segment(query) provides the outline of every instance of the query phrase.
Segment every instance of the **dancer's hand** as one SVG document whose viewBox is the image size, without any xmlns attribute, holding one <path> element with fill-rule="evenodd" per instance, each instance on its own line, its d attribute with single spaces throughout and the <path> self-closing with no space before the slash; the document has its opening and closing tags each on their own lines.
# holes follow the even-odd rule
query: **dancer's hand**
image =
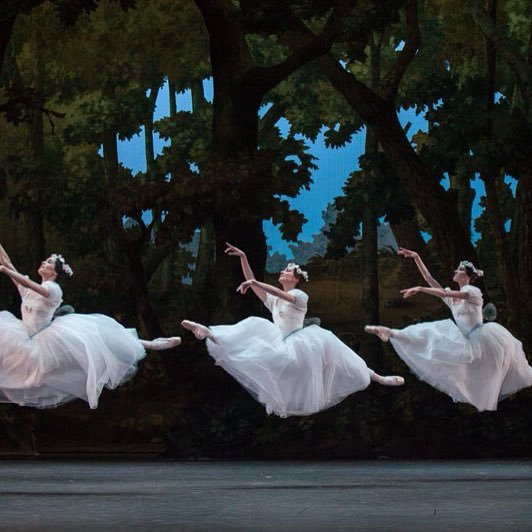
<svg viewBox="0 0 532 532">
<path fill-rule="evenodd" d="M 410 297 L 420 292 L 421 292 L 421 287 L 417 286 L 416 287 L 412 287 L 407 289 L 401 290 L 400 292 L 403 296 L 405 299 Z"/>
<path fill-rule="evenodd" d="M 417 252 L 400 247 L 399 246 L 397 253 L 397 254 L 402 256 L 406 258 L 412 258 L 414 259 L 419 256 Z"/>
<path fill-rule="evenodd" d="M 227 248 L 225 249 L 225 253 L 232 256 L 245 257 L 245 252 L 227 242 L 226 243 Z"/>
<path fill-rule="evenodd" d="M 254 283 L 256 282 L 255 279 L 250 279 L 245 281 L 238 286 L 236 290 L 238 293 L 245 294 Z"/>
</svg>

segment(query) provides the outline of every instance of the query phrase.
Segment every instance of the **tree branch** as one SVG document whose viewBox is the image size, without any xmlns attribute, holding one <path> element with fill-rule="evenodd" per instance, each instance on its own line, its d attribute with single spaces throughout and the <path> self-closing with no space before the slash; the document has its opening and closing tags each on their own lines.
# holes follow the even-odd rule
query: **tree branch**
<svg viewBox="0 0 532 532">
<path fill-rule="evenodd" d="M 283 116 L 286 109 L 286 105 L 279 103 L 274 103 L 262 117 L 259 123 L 259 135 L 264 138 L 270 135 L 275 125 L 282 116 Z"/>
<path fill-rule="evenodd" d="M 353 7 L 354 2 L 346 0 L 340 0 L 338 4 L 334 7 L 328 19 L 319 34 L 315 35 L 309 30 L 312 38 L 305 42 L 297 49 L 292 52 L 283 62 L 271 67 L 254 67 L 248 70 L 242 82 L 259 93 L 265 94 L 269 90 L 274 87 L 303 65 L 315 59 L 328 52 L 340 32 L 343 25 L 343 21 Z"/>
<path fill-rule="evenodd" d="M 158 246 L 153 249 L 150 253 L 147 253 L 144 263 L 146 281 L 149 282 L 160 266 L 163 261 L 168 257 L 172 250 L 177 248 L 177 244 L 173 239 L 170 242 L 162 246 Z"/>
<path fill-rule="evenodd" d="M 450 268 L 464 253 L 468 256 L 476 257 L 476 253 L 469 239 L 461 226 L 456 208 L 449 201 L 435 174 L 418 156 L 409 142 L 398 120 L 394 102 L 389 101 L 357 79 L 354 75 L 345 69 L 331 53 L 321 56 L 317 61 L 320 68 L 334 88 L 340 93 L 367 125 L 375 131 L 386 156 L 395 169 L 398 176 L 405 189 L 415 202 L 419 210 L 429 224 L 441 257 L 446 266 Z M 312 37 L 312 32 L 301 22 L 294 33 L 297 39 L 292 46 L 296 46 Z"/>
<path fill-rule="evenodd" d="M 505 60 L 510 68 L 518 78 L 520 87 L 524 101 L 528 101 L 529 96 L 532 85 L 532 66 L 512 42 L 501 34 L 491 19 L 489 14 L 478 0 L 466 0 L 463 4 L 464 8 L 472 17 L 475 23 L 485 37 Z"/>
<path fill-rule="evenodd" d="M 407 0 L 405 7 L 405 12 L 406 32 L 405 43 L 403 48 L 394 62 L 386 74 L 382 77 L 381 86 L 381 94 L 387 101 L 395 101 L 400 83 L 405 73 L 421 45 L 421 34 L 418 21 L 418 4 L 417 0 Z"/>
<path fill-rule="evenodd" d="M 52 135 L 56 127 L 51 117 L 64 118 L 67 114 L 49 109 L 43 106 L 44 100 L 43 94 L 31 87 L 25 87 L 16 82 L 5 89 L 6 100 L 0 104 L 0 114 L 4 114 L 7 121 L 16 125 L 21 122 L 29 121 L 37 110 L 47 116 L 52 130 Z"/>
<path fill-rule="evenodd" d="M 1 19 L 0 22 L 0 73 L 1 73 L 5 55 L 6 50 L 11 37 L 16 17 L 13 17 L 8 19 Z"/>
</svg>

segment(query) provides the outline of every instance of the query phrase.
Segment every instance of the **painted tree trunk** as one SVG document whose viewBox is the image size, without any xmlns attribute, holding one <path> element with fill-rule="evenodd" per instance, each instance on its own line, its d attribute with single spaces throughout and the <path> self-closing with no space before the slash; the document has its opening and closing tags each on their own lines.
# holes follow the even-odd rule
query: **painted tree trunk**
<svg viewBox="0 0 532 532">
<path fill-rule="evenodd" d="M 486 193 L 486 207 L 494 237 L 494 243 L 497 255 L 497 261 L 500 281 L 505 295 L 505 302 L 508 315 L 501 318 L 513 327 L 519 327 L 521 310 L 520 305 L 519 287 L 517 273 L 512 262 L 509 239 L 504 226 L 504 222 L 499 201 L 497 187 L 495 178 L 490 176 L 482 176 L 485 185 Z"/>
<path fill-rule="evenodd" d="M 44 166 L 43 164 L 44 146 L 45 141 L 44 136 L 44 129 L 43 112 L 39 110 L 34 110 L 33 118 L 31 126 L 31 138 L 32 152 L 34 163 L 35 173 L 31 178 L 32 183 L 30 185 L 35 194 L 35 202 L 32 209 L 28 214 L 28 221 L 30 227 L 28 245 L 29 243 L 28 257 L 33 267 L 45 258 L 46 254 L 46 249 L 44 230 L 43 207 Z M 35 68 L 35 76 L 34 78 L 35 88 L 38 92 L 43 93 L 45 86 L 45 78 L 44 61 L 42 52 L 43 48 L 43 40 L 41 34 L 37 33 L 36 43 Z"/>
<path fill-rule="evenodd" d="M 174 117 L 177 113 L 176 94 L 176 92 L 175 85 L 171 82 L 168 83 L 169 89 L 169 113 L 170 117 Z"/>
<path fill-rule="evenodd" d="M 421 234 L 419 226 L 414 218 L 411 220 L 406 220 L 399 223 L 390 223 L 390 225 L 398 246 L 417 251 L 418 253 L 422 254 L 426 244 Z"/>
<path fill-rule="evenodd" d="M 500 281 L 505 295 L 508 314 L 505 321 L 511 326 L 519 328 L 521 308 L 517 273 L 512 262 L 509 239 L 504 226 L 504 222 L 497 187 L 497 183 L 500 178 L 496 169 L 483 172 L 481 177 L 485 184 L 486 196 L 486 208 L 493 232 Z M 496 49 L 492 41 L 486 38 L 486 83 L 484 136 L 487 141 L 491 141 L 493 134 L 493 124 L 491 115 L 494 109 L 495 97 L 496 67 Z M 497 0 L 488 0 L 488 10 L 493 23 L 496 24 Z"/>
<path fill-rule="evenodd" d="M 521 323 L 523 324 L 522 330 L 527 335 L 528 341 L 528 345 L 532 347 L 532 332 L 529 328 L 530 321 L 532 318 L 532 204 L 532 177 L 529 173 L 520 177 L 517 189 L 516 196 L 516 208 L 518 215 L 518 223 L 516 232 L 518 275 L 522 307 Z"/>
<path fill-rule="evenodd" d="M 238 319 L 257 311 L 257 302 L 253 299 L 236 294 L 235 289 L 243 279 L 239 262 L 223 254 L 227 241 L 244 250 L 257 278 L 263 281 L 267 254 L 266 240 L 262 227 L 262 218 L 253 207 L 257 198 L 249 186 L 269 177 L 256 175 L 251 168 L 251 174 L 247 176 L 248 183 L 242 184 L 240 190 L 233 191 L 241 197 L 241 204 L 232 211 L 231 203 L 223 200 L 218 203 L 219 207 L 216 211 L 214 228 L 216 256 L 215 273 L 220 314 L 225 314 L 233 319 Z M 247 161 L 245 165 L 249 166 L 250 157 L 257 151 L 258 119 L 258 106 L 245 109 L 239 108 L 242 104 L 238 102 L 239 93 L 234 92 L 230 95 L 223 92 L 215 108 L 213 127 L 213 152 L 214 158 L 230 163 L 229 168 L 239 167 L 233 164 L 242 158 Z M 231 195 L 232 190 L 219 190 L 220 196 Z M 228 97 L 237 96 L 237 101 L 228 101 Z M 228 176 L 229 183 L 232 176 Z"/>
<path fill-rule="evenodd" d="M 221 49 L 218 42 L 211 40 L 211 56 L 214 90 L 212 136 L 212 159 L 221 171 L 238 171 L 238 161 L 245 160 L 249 161 L 258 150 L 258 111 L 262 95 L 257 95 L 248 87 L 238 82 L 251 64 L 245 40 L 239 38 L 238 34 L 231 35 L 228 31 L 226 38 L 231 41 L 229 49 L 234 51 L 233 58 L 228 55 L 227 50 Z M 240 183 L 240 190 L 220 189 L 215 200 L 216 207 L 214 216 L 216 305 L 215 320 L 236 320 L 255 312 L 257 308 L 257 302 L 250 297 L 243 297 L 234 291 L 243 279 L 239 262 L 223 254 L 228 241 L 245 251 L 258 279 L 263 280 L 266 258 L 266 241 L 262 226 L 262 219 L 253 212 L 253 203 L 256 197 L 248 197 L 244 190 L 248 185 Z M 260 183 L 261 176 L 251 175 L 246 178 Z M 237 206 L 231 198 L 233 193 L 242 200 Z M 231 182 L 234 176 L 228 175 L 227 182 Z"/>
<path fill-rule="evenodd" d="M 13 17 L 5 19 L 0 19 L 0 73 L 1 75 L 5 55 L 13 30 L 16 18 L 17 17 Z"/>
<path fill-rule="evenodd" d="M 212 295 L 215 289 L 214 265 L 215 263 L 215 238 L 214 225 L 212 219 L 208 219 L 201 228 L 200 232 L 198 250 L 195 269 L 193 277 L 193 287 L 197 302 L 198 311 L 201 311 L 203 315 L 198 315 L 198 319 L 203 320 L 208 320 L 212 318 L 215 309 L 214 302 Z"/>
<path fill-rule="evenodd" d="M 240 262 L 233 257 L 228 257 L 224 252 L 227 241 L 245 251 L 254 273 L 257 279 L 262 280 L 264 276 L 267 253 L 266 243 L 261 220 L 251 221 L 247 216 L 241 220 L 229 220 L 224 216 L 214 218 L 216 246 L 216 258 L 214 274 L 217 290 L 216 307 L 214 315 L 215 322 L 224 321 L 233 322 L 251 314 L 256 314 L 260 312 L 261 302 L 252 294 L 243 296 L 236 293 L 237 286 L 244 280 L 241 269 Z"/>
<path fill-rule="evenodd" d="M 154 130 L 153 125 L 153 121 L 156 102 L 159 91 L 159 85 L 153 85 L 150 90 L 149 101 L 149 113 L 144 123 L 145 133 L 145 152 L 147 173 L 152 173 L 155 159 L 155 155 L 153 137 Z"/>
<path fill-rule="evenodd" d="M 198 250 L 193 278 L 193 287 L 196 298 L 197 306 L 197 318 L 201 321 L 208 321 L 212 319 L 216 305 L 212 294 L 216 292 L 216 284 L 214 271 L 216 255 L 215 250 L 215 231 L 212 216 L 206 219 L 200 230 Z M 193 112 L 197 112 L 201 109 L 208 105 L 204 92 L 203 83 L 201 79 L 197 79 L 192 82 L 191 86 L 192 108 Z"/>
<path fill-rule="evenodd" d="M 364 203 L 362 217 L 362 275 L 361 314 L 365 324 L 380 324 L 378 261 L 378 233 L 377 229 L 378 223 L 376 208 L 371 199 L 376 188 L 375 182 L 376 178 L 375 172 L 379 169 L 371 168 L 364 171 L 364 180 L 369 200 Z M 372 87 L 378 86 L 380 79 L 380 46 L 372 42 L 370 53 L 370 63 L 371 83 Z M 371 161 L 376 159 L 379 149 L 379 143 L 374 131 L 367 127 L 365 143 L 365 154 Z M 364 335 L 363 346 L 375 356 L 381 355 L 381 344 L 378 338 L 373 335 Z"/>
<path fill-rule="evenodd" d="M 149 336 L 154 337 L 162 336 L 162 330 L 150 300 L 146 279 L 139 248 L 135 243 L 129 242 L 120 213 L 113 212 L 110 216 L 111 232 L 121 251 L 125 254 L 129 268 L 130 282 L 138 313 Z M 106 130 L 103 136 L 103 153 L 107 179 L 111 190 L 116 182 L 118 169 L 118 157 L 116 132 L 112 130 Z"/>
<path fill-rule="evenodd" d="M 470 172 L 463 172 L 450 177 L 451 189 L 455 192 L 458 212 L 462 226 L 468 237 L 471 238 L 472 210 L 473 202 L 476 194 L 474 189 L 471 186 L 471 182 L 472 176 Z"/>
</svg>

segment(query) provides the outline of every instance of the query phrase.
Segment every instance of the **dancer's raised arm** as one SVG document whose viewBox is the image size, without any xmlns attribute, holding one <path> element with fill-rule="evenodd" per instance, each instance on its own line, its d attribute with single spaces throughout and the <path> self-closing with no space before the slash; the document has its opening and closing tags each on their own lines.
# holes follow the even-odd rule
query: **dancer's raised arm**
<svg viewBox="0 0 532 532">
<path fill-rule="evenodd" d="M 240 258 L 243 274 L 246 280 L 255 280 L 254 274 L 250 266 L 245 252 L 234 246 L 229 243 L 226 243 L 227 247 L 225 250 L 225 253 L 232 256 L 236 256 Z M 250 285 L 255 294 L 264 302 L 266 299 L 266 292 L 257 284 L 253 284 L 255 285 Z M 247 289 L 243 293 L 248 290 Z"/>
<path fill-rule="evenodd" d="M 399 246 L 397 254 L 407 258 L 413 258 L 420 272 L 425 280 L 431 287 L 436 288 L 442 288 L 442 286 L 434 279 L 425 265 L 417 252 L 400 247 Z"/>
<path fill-rule="evenodd" d="M 446 290 L 442 288 L 431 288 L 427 287 L 418 286 L 405 289 L 400 291 L 405 299 L 410 297 L 418 293 L 423 293 L 441 298 L 470 299 L 470 294 L 466 291 Z"/>
<path fill-rule="evenodd" d="M 50 294 L 48 289 L 44 286 L 40 284 L 33 281 L 15 270 L 13 270 L 2 264 L 0 267 L 0 272 L 5 274 L 12 279 L 14 283 L 25 287 L 33 291 L 38 293 L 47 298 Z"/>
<path fill-rule="evenodd" d="M 257 293 L 257 290 L 267 293 L 285 300 L 291 303 L 296 303 L 296 298 L 294 295 L 287 292 L 269 284 L 257 281 L 256 279 L 252 278 L 242 283 L 237 287 L 236 291 L 244 295 L 250 287 Z"/>
<path fill-rule="evenodd" d="M 12 271 L 17 272 L 16 268 L 15 268 L 10 259 L 7 253 L 1 244 L 0 245 L 0 265 L 4 266 L 8 269 Z M 12 279 L 15 284 L 18 282 L 14 279 Z"/>
</svg>

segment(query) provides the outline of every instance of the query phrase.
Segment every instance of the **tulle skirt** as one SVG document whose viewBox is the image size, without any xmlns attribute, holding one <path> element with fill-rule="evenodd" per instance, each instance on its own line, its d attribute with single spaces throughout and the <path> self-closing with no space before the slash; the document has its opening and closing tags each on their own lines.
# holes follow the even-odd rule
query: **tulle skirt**
<svg viewBox="0 0 532 532">
<path fill-rule="evenodd" d="M 371 372 L 362 359 L 331 332 L 314 325 L 295 331 L 284 338 L 278 326 L 266 319 L 251 317 L 234 325 L 226 326 L 214 326 L 210 328 L 215 337 L 215 341 L 207 339 L 207 346 L 210 354 L 216 362 L 250 392 L 255 399 L 265 406 L 267 413 L 273 413 L 281 417 L 309 415 L 328 408 L 338 403 L 351 393 L 365 389 L 369 385 Z"/>
<path fill-rule="evenodd" d="M 465 336 L 451 319 L 440 321 L 416 324 L 401 330 L 393 330 L 394 336 L 389 340 L 399 355 L 417 376 L 439 390 L 447 394 L 455 401 L 468 403 L 476 407 L 479 411 L 496 410 L 499 401 L 521 389 L 532 385 L 532 369 L 529 365 L 522 348 L 522 344 L 505 328 L 494 322 L 483 324 Z"/>
<path fill-rule="evenodd" d="M 0 401 L 41 408 L 51 408 L 78 398 L 85 400 L 92 408 L 96 408 L 101 391 L 105 387 L 113 389 L 128 380 L 136 373 L 136 363 L 146 355 L 133 329 L 126 329 L 112 318 L 102 315 L 71 314 L 56 318 L 50 325 L 34 335 L 30 335 L 24 323 L 8 312 L 0 312 Z"/>
</svg>

